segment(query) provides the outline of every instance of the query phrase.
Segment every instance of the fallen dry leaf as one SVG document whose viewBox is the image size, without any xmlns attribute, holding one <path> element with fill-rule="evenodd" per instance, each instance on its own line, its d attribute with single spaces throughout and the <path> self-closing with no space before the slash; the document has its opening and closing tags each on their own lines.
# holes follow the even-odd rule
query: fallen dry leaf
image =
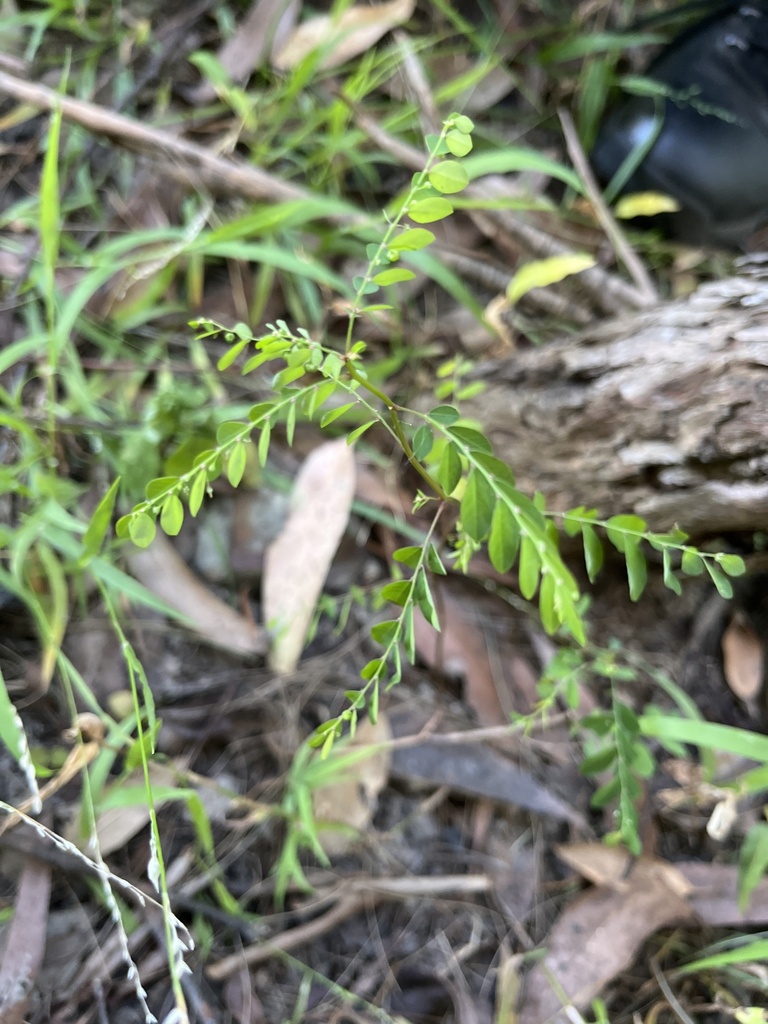
<svg viewBox="0 0 768 1024">
<path fill-rule="evenodd" d="M 546 953 L 527 978 L 525 998 L 518 1017 L 518 1024 L 564 1024 L 568 1019 L 560 994 L 579 1010 L 585 1009 L 607 983 L 630 965 L 644 941 L 660 928 L 693 917 L 691 907 L 680 893 L 687 887 L 684 876 L 670 865 L 653 858 L 639 858 L 631 867 L 624 879 L 617 872 L 627 854 L 613 849 L 616 858 L 599 858 L 600 870 L 612 879 L 612 885 L 595 888 L 569 903 L 556 922 L 546 942 Z M 600 844 L 578 844 L 581 848 L 577 860 L 591 870 L 597 870 L 597 860 L 590 861 L 587 849 Z M 558 851 L 561 857 L 569 849 L 565 846 Z"/>
<path fill-rule="evenodd" d="M 650 857 L 643 857 L 635 861 L 625 849 L 594 842 L 586 842 L 555 846 L 558 856 L 577 872 L 595 885 L 613 888 L 619 891 L 626 891 L 633 885 L 636 872 L 644 878 L 658 875 L 669 889 L 681 897 L 687 897 L 693 888 L 677 868 L 664 860 Z"/>
<path fill-rule="evenodd" d="M 239 84 L 245 81 L 252 71 L 261 67 L 269 53 L 279 52 L 285 44 L 289 33 L 294 27 L 300 7 L 298 0 L 255 0 L 246 16 L 239 24 L 232 35 L 217 53 L 217 59 L 231 82 Z M 203 105 L 213 101 L 216 97 L 216 90 L 210 82 L 206 80 L 190 92 L 190 99 L 194 104 Z"/>
<path fill-rule="evenodd" d="M 558 797 L 527 772 L 511 763 L 507 757 L 488 746 L 468 743 L 452 743 L 448 745 L 426 739 L 413 746 L 396 747 L 393 752 L 391 774 L 398 778 L 441 786 L 447 786 L 456 792 L 471 796 L 487 798 L 496 802 L 523 808 L 581 826 L 585 823 L 580 813 Z M 409 733 L 403 728 L 404 715 L 393 715 L 391 721 L 393 732 L 401 738 Z"/>
<path fill-rule="evenodd" d="M 348 8 L 338 17 L 323 15 L 308 20 L 297 27 L 283 47 L 273 57 L 273 66 L 279 70 L 289 70 L 295 67 L 312 52 L 321 47 L 325 49 L 319 67 L 325 69 L 336 67 L 373 47 L 380 38 L 393 28 L 407 21 L 413 13 L 416 0 L 391 0 L 391 2 L 370 6 L 359 5 Z"/>
<path fill-rule="evenodd" d="M 762 689 L 765 669 L 764 662 L 765 655 L 763 642 L 751 627 L 740 612 L 736 612 L 724 632 L 721 639 L 723 658 L 724 675 L 729 687 L 736 696 L 747 703 L 755 700 Z"/>
<path fill-rule="evenodd" d="M 373 749 L 369 756 L 340 771 L 339 776 L 327 785 L 316 789 L 313 794 L 313 806 L 321 845 L 328 855 L 342 855 L 358 838 L 358 834 L 369 826 L 375 812 L 379 795 L 388 782 L 391 757 L 391 749 Z M 392 738 L 388 720 L 381 712 L 375 725 L 367 719 L 359 725 L 351 742 L 337 748 L 339 757 L 372 746 L 385 743 Z"/>
<path fill-rule="evenodd" d="M 348 522 L 355 490 L 355 452 L 343 439 L 321 444 L 305 461 L 297 476 L 292 497 L 292 510 L 280 534 L 268 547 L 265 554 L 262 593 L 265 620 L 274 638 L 270 656 L 271 668 L 280 673 L 292 671 L 298 663 L 311 619 L 334 555 Z"/>
<path fill-rule="evenodd" d="M 191 571 L 164 535 L 158 532 L 152 544 L 144 550 L 133 550 L 128 556 L 128 563 L 132 573 L 146 588 L 187 619 L 187 625 L 212 644 L 227 651 L 243 655 L 264 654 L 267 648 L 267 639 L 264 630 L 238 613 L 213 594 Z"/>
<path fill-rule="evenodd" d="M 34 985 L 41 967 L 45 948 L 51 884 L 51 866 L 33 857 L 25 859 L 19 881 L 13 918 L 10 925 L 0 970 L 0 1023 L 5 1024 L 25 1024 L 29 995 Z"/>
</svg>

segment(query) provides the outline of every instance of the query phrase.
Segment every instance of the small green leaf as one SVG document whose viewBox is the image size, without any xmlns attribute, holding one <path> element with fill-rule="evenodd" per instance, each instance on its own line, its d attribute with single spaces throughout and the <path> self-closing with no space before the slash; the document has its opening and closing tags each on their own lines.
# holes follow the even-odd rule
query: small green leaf
<svg viewBox="0 0 768 1024">
<path fill-rule="evenodd" d="M 241 422 L 235 421 L 228 421 L 219 425 L 216 431 L 216 441 L 219 446 L 225 445 L 234 438 L 242 435 L 245 429 L 245 425 Z"/>
<path fill-rule="evenodd" d="M 604 555 L 603 547 L 594 529 L 588 524 L 582 524 L 582 536 L 585 560 L 585 564 L 590 581 L 593 582 L 602 567 Z"/>
<path fill-rule="evenodd" d="M 502 501 L 498 501 L 495 506 L 492 519 L 488 544 L 488 554 L 492 565 L 497 572 L 504 574 L 510 570 L 516 560 L 520 545 L 521 534 L 519 525 L 508 506 Z"/>
<path fill-rule="evenodd" d="M 231 486 L 236 488 L 242 480 L 245 471 L 247 459 L 247 449 L 245 443 L 239 442 L 234 447 L 230 453 L 227 463 L 227 478 Z"/>
<path fill-rule="evenodd" d="M 430 543 L 427 552 L 427 565 L 430 571 L 438 575 L 447 575 L 447 572 L 434 545 Z"/>
<path fill-rule="evenodd" d="M 552 573 L 544 572 L 541 577 L 541 584 L 539 594 L 539 612 L 540 620 L 546 632 L 550 635 L 555 633 L 560 623 L 555 604 L 555 594 L 556 584 Z"/>
<path fill-rule="evenodd" d="M 398 549 L 392 553 L 392 559 L 406 565 L 408 568 L 415 569 L 421 558 L 422 550 L 421 546 L 409 546 Z"/>
<path fill-rule="evenodd" d="M 447 428 L 459 420 L 461 415 L 458 409 L 450 405 L 441 405 L 432 409 L 428 415 L 436 423 Z"/>
<path fill-rule="evenodd" d="M 434 438 L 431 429 L 425 424 L 418 428 L 413 438 L 412 445 L 413 452 L 417 460 L 422 461 L 426 459 L 433 448 L 434 442 Z"/>
<path fill-rule="evenodd" d="M 610 518 L 606 524 L 606 532 L 610 541 L 620 552 L 624 552 L 626 543 L 637 543 L 641 536 L 646 530 L 647 524 L 639 517 L 632 515 L 617 515 Z"/>
<path fill-rule="evenodd" d="M 471 450 L 477 450 L 488 454 L 492 454 L 492 448 L 490 443 L 484 435 L 475 429 L 464 426 L 457 425 L 453 425 L 448 428 L 448 432 L 460 442 Z"/>
<path fill-rule="evenodd" d="M 587 776 L 600 773 L 610 768 L 616 759 L 617 755 L 617 749 L 614 744 L 610 744 L 602 749 L 584 758 L 582 761 L 579 769 L 582 774 Z"/>
<path fill-rule="evenodd" d="M 412 251 L 418 251 L 430 245 L 435 239 L 435 235 L 427 229 L 423 228 L 406 229 L 394 238 L 389 244 L 389 249 L 395 252 Z"/>
<path fill-rule="evenodd" d="M 395 267 L 379 272 L 373 279 L 374 283 L 383 287 L 411 280 L 416 276 L 414 272 L 406 268 Z"/>
<path fill-rule="evenodd" d="M 670 550 L 666 547 L 662 549 L 663 575 L 663 581 L 665 586 L 679 596 L 682 594 L 682 587 L 679 580 L 675 575 L 672 568 Z"/>
<path fill-rule="evenodd" d="M 261 428 L 257 449 L 258 459 L 259 463 L 262 467 L 266 465 L 271 435 L 271 424 L 268 420 Z"/>
<path fill-rule="evenodd" d="M 217 363 L 217 368 L 220 373 L 232 365 L 240 354 L 246 347 L 251 339 L 247 338 L 231 345 L 229 349 L 222 356 Z"/>
<path fill-rule="evenodd" d="M 527 600 L 531 600 L 537 589 L 541 564 L 538 553 L 532 540 L 528 535 L 524 534 L 521 539 L 520 560 L 518 573 L 520 590 L 523 597 Z"/>
<path fill-rule="evenodd" d="M 522 264 L 515 273 L 507 288 L 507 297 L 510 303 L 514 304 L 532 289 L 551 285 L 591 267 L 596 263 L 595 257 L 587 253 L 571 253 Z"/>
<path fill-rule="evenodd" d="M 473 458 L 476 463 L 485 470 L 498 482 L 505 482 L 514 485 L 514 478 L 511 470 L 503 461 L 494 456 L 481 451 L 475 450 Z"/>
<path fill-rule="evenodd" d="M 358 404 L 355 402 L 351 402 L 330 410 L 324 414 L 320 421 L 320 425 L 321 429 L 326 427 L 341 417 L 350 409 Z"/>
<path fill-rule="evenodd" d="M 438 196 L 415 201 L 408 209 L 408 215 L 415 223 L 432 223 L 443 219 L 451 215 L 454 211 L 452 204 L 442 196 Z"/>
<path fill-rule="evenodd" d="M 381 590 L 381 597 L 385 600 L 400 606 L 404 606 L 411 596 L 412 588 L 412 580 L 399 580 L 386 584 Z"/>
<path fill-rule="evenodd" d="M 647 567 L 645 557 L 638 543 L 631 544 L 627 541 L 624 554 L 627 568 L 630 597 L 632 601 L 637 601 L 643 593 L 647 580 Z"/>
<path fill-rule="evenodd" d="M 704 563 L 707 570 L 714 583 L 717 590 L 721 597 L 730 600 L 733 596 L 733 587 L 728 577 L 715 566 L 712 561 L 708 560 Z"/>
<path fill-rule="evenodd" d="M 148 502 L 153 502 L 162 497 L 166 497 L 167 493 L 178 485 L 178 478 L 167 476 L 154 479 L 148 482 L 145 488 L 145 496 Z"/>
<path fill-rule="evenodd" d="M 346 440 L 347 444 L 351 446 L 353 444 L 372 426 L 376 423 L 376 420 L 370 420 L 351 431 L 348 435 Z"/>
<path fill-rule="evenodd" d="M 384 646 L 391 644 L 397 638 L 400 628 L 399 622 L 395 620 L 389 620 L 383 622 L 377 623 L 371 628 L 370 633 L 373 639 Z"/>
<path fill-rule="evenodd" d="M 256 404 L 249 409 L 248 416 L 249 423 L 258 424 L 269 418 L 275 407 L 274 402 L 263 402 Z"/>
<path fill-rule="evenodd" d="M 471 134 L 475 127 L 475 125 L 471 118 L 462 114 L 455 113 L 450 116 L 450 119 L 457 130 L 467 135 Z"/>
<path fill-rule="evenodd" d="M 719 553 L 715 555 L 715 560 L 720 567 L 728 576 L 735 577 L 743 575 L 746 571 L 746 565 L 744 559 L 739 556 L 734 554 Z"/>
<path fill-rule="evenodd" d="M 453 194 L 462 191 L 469 184 L 469 176 L 467 171 L 458 161 L 444 160 L 435 165 L 428 175 L 429 183 L 439 192 L 445 194 Z"/>
<path fill-rule="evenodd" d="M 184 517 L 184 510 L 180 498 L 174 494 L 167 498 L 162 507 L 160 517 L 160 525 L 165 534 L 169 536 L 176 536 L 180 531 Z"/>
<path fill-rule="evenodd" d="M 445 494 L 450 496 L 460 481 L 462 474 L 462 467 L 460 454 L 454 442 L 449 442 L 445 447 L 436 473 L 437 479 Z"/>
<path fill-rule="evenodd" d="M 360 672 L 361 677 L 365 680 L 369 680 L 372 679 L 381 673 L 385 667 L 384 659 L 378 658 L 368 662 Z"/>
<path fill-rule="evenodd" d="M 298 366 L 288 367 L 277 373 L 272 379 L 271 386 L 274 391 L 280 391 L 288 385 L 305 376 L 306 372 L 304 364 Z"/>
<path fill-rule="evenodd" d="M 292 447 L 294 438 L 297 414 L 297 403 L 294 401 L 289 405 L 287 413 L 285 426 L 286 434 L 286 440 L 289 447 Z"/>
<path fill-rule="evenodd" d="M 323 375 L 332 379 L 338 379 L 344 367 L 344 363 L 337 353 L 333 352 L 327 354 L 320 369 Z"/>
<path fill-rule="evenodd" d="M 440 631 L 440 624 L 426 573 L 422 571 L 415 576 L 414 595 L 415 601 L 424 618 L 436 631 Z"/>
<path fill-rule="evenodd" d="M 92 515 L 88 526 L 82 538 L 83 548 L 82 559 L 87 559 L 98 553 L 110 524 L 120 484 L 120 477 L 117 477 L 96 507 Z"/>
<path fill-rule="evenodd" d="M 197 515 L 202 505 L 207 485 L 207 472 L 204 470 L 197 474 L 190 487 L 189 499 L 188 501 L 190 513 L 194 518 Z"/>
<path fill-rule="evenodd" d="M 704 561 L 696 550 L 687 546 L 683 551 L 681 563 L 682 570 L 686 575 L 693 576 L 701 575 L 705 570 L 705 566 Z"/>
<path fill-rule="evenodd" d="M 487 535 L 491 525 L 496 499 L 492 488 L 483 475 L 477 470 L 473 468 L 468 476 L 464 493 L 461 502 L 461 520 L 463 528 L 472 539 L 478 542 L 482 541 Z"/>
<path fill-rule="evenodd" d="M 464 157 L 473 149 L 473 143 L 470 135 L 466 133 L 456 130 L 452 130 L 447 133 L 446 138 L 446 143 L 449 150 L 452 155 L 458 157 Z"/>
<path fill-rule="evenodd" d="M 156 525 L 153 519 L 146 513 L 142 512 L 132 518 L 129 525 L 129 535 L 134 544 L 138 547 L 142 548 L 146 548 L 153 542 L 156 532 Z"/>
</svg>

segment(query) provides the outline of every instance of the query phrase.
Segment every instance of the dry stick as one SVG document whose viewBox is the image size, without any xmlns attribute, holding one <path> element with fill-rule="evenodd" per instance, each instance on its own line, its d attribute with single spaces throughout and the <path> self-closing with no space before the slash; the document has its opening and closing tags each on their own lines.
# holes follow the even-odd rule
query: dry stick
<svg viewBox="0 0 768 1024">
<path fill-rule="evenodd" d="M 572 118 L 566 111 L 560 110 L 558 114 L 561 124 L 569 156 L 583 183 L 601 226 L 609 238 L 618 259 L 622 261 L 638 289 L 646 298 L 646 305 L 658 304 L 659 299 L 657 291 L 644 265 L 631 247 L 604 200 L 598 185 L 579 140 Z"/>
<path fill-rule="evenodd" d="M 127 148 L 151 155 L 163 154 L 179 163 L 169 163 L 168 172 L 189 187 L 196 188 L 202 183 L 213 193 L 236 195 L 255 200 L 289 201 L 296 200 L 311 200 L 318 198 L 307 190 L 243 163 L 225 159 L 200 146 L 180 138 L 162 129 L 156 128 L 86 101 L 66 97 L 43 85 L 28 82 L 0 70 L 0 92 L 45 110 L 61 110 L 64 118 L 94 132 L 106 135 Z M 346 223 L 353 219 L 353 214 L 328 215 L 328 220 Z"/>
<path fill-rule="evenodd" d="M 583 289 L 588 292 L 590 299 L 602 312 L 612 314 L 642 308 L 648 304 L 647 296 L 633 285 L 599 267 L 592 267 L 582 272 L 578 279 Z M 571 250 L 542 230 L 525 222 L 506 209 L 482 210 L 485 217 L 490 218 L 521 246 L 537 258 L 567 255 Z M 372 119 L 353 107 L 355 122 L 379 147 L 413 170 L 422 170 L 425 156 L 419 150 L 393 138 Z M 510 183 L 497 176 L 490 176 L 470 185 L 464 191 L 464 195 L 477 199 L 510 198 Z M 475 211 L 468 210 L 472 217 Z"/>
</svg>

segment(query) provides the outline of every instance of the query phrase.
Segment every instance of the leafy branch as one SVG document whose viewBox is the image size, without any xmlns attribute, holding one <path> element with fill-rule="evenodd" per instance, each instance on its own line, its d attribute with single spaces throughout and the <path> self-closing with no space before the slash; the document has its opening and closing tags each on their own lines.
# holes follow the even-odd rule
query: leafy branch
<svg viewBox="0 0 768 1024">
<path fill-rule="evenodd" d="M 243 375 L 280 364 L 270 383 L 271 398 L 253 405 L 246 422 L 226 421 L 218 427 L 215 446 L 194 456 L 183 473 L 155 478 L 146 486 L 145 499 L 117 521 L 117 535 L 143 547 L 153 542 L 157 526 L 172 536 L 180 531 L 186 512 L 196 517 L 212 482 L 223 473 L 234 488 L 244 476 L 253 435 L 258 433 L 257 456 L 265 464 L 273 431 L 280 425 L 291 445 L 298 420 L 311 421 L 318 416 L 320 428 L 338 430 L 345 416 L 354 422 L 346 432 L 348 444 L 356 443 L 374 424 L 386 429 L 428 489 L 416 497 L 415 508 L 436 500 L 438 504 L 423 543 L 396 551 L 394 560 L 411 573 L 381 587 L 380 599 L 401 608 L 397 616 L 373 627 L 372 636 L 383 652 L 362 669 L 362 687 L 346 694 L 350 705 L 340 716 L 320 727 L 312 742 L 327 752 L 346 724 L 353 730 L 360 710 L 365 707 L 375 719 L 381 684 L 392 686 L 402 678 L 401 649 L 412 663 L 415 656 L 413 617 L 417 607 L 435 629 L 439 624 L 429 584 L 430 575 L 446 573 L 435 532 L 445 506 L 459 508 L 455 537 L 447 553 L 461 572 L 469 571 L 473 556 L 484 547 L 494 568 L 505 575 L 516 566 L 520 592 L 528 602 L 537 596 L 540 621 L 549 634 L 563 628 L 580 645 L 587 641 L 578 585 L 559 552 L 558 519 L 568 537 L 581 535 L 588 577 L 593 581 L 604 562 L 604 549 L 598 530 L 625 556 L 631 599 L 638 600 L 648 580 L 644 543 L 661 552 L 665 585 L 679 594 L 681 584 L 673 569 L 677 559 L 684 576 L 708 572 L 722 595 L 732 593 L 729 578 L 745 572 L 743 560 L 734 555 L 699 552 L 680 529 L 657 535 L 638 516 L 620 515 L 601 521 L 596 512 L 582 507 L 563 514 L 548 513 L 543 495 L 527 496 L 516 488 L 512 470 L 494 455 L 490 440 L 452 404 L 440 404 L 426 412 L 403 406 L 369 377 L 364 360 L 365 342 L 354 337 L 358 320 L 392 308 L 386 304 L 366 304 L 373 293 L 414 277 L 414 272 L 398 263 L 435 240 L 428 228 L 403 226 L 406 216 L 417 225 L 440 220 L 454 212 L 447 195 L 462 191 L 469 179 L 460 159 L 472 149 L 472 121 L 461 115 L 451 115 L 439 135 L 429 139 L 424 169 L 415 175 L 396 215 L 388 221 L 380 242 L 367 246 L 368 266 L 354 282 L 342 351 L 280 320 L 257 338 L 245 323 L 229 328 L 210 320 L 195 320 L 199 340 L 219 338 L 230 346 L 218 362 L 219 371 L 229 368 L 244 354 Z M 551 260 L 519 269 L 511 283 L 515 300 L 529 288 L 583 269 L 579 259 L 554 267 Z M 112 505 L 102 504 L 91 521 L 100 525 L 90 539 L 90 549 L 97 550 L 107 526 Z M 452 394 L 441 381 L 440 397 Z"/>
</svg>

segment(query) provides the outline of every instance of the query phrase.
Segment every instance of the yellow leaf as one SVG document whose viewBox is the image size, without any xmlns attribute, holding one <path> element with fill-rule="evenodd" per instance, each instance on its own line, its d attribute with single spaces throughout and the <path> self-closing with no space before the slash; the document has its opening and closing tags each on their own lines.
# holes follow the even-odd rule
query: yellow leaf
<svg viewBox="0 0 768 1024">
<path fill-rule="evenodd" d="M 547 286 L 558 282 L 593 266 L 596 261 L 592 255 L 585 253 L 572 253 L 523 264 L 515 273 L 507 288 L 507 299 L 513 304 L 534 288 Z"/>
<path fill-rule="evenodd" d="M 649 217 L 664 213 L 675 212 L 680 209 L 680 204 L 671 196 L 661 193 L 649 191 L 629 194 L 623 197 L 617 202 L 614 212 L 615 216 L 620 219 L 631 219 L 637 217 Z"/>
</svg>

